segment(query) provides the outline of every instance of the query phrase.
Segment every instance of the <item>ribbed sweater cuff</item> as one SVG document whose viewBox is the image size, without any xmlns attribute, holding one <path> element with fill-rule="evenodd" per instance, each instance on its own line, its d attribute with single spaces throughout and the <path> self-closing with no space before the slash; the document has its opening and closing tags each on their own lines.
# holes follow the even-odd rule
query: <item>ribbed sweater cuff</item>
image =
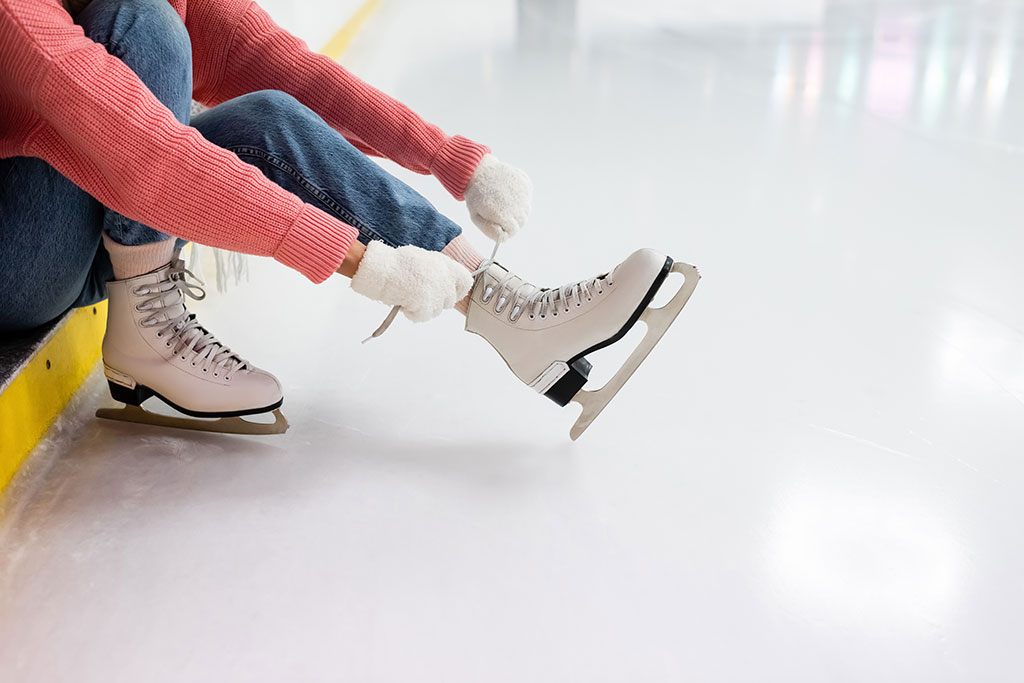
<svg viewBox="0 0 1024 683">
<path fill-rule="evenodd" d="M 340 266 L 352 243 L 358 235 L 358 230 L 331 217 L 322 211 L 310 205 L 304 205 L 303 209 L 295 223 L 277 248 L 274 258 L 281 263 L 298 271 L 315 283 L 322 282 L 335 273 Z"/>
<path fill-rule="evenodd" d="M 490 148 L 463 137 L 457 135 L 448 139 L 435 156 L 430 168 L 432 175 L 437 177 L 446 190 L 458 200 L 463 200 L 465 190 L 473 173 L 476 169 L 484 155 L 490 152 Z"/>
</svg>

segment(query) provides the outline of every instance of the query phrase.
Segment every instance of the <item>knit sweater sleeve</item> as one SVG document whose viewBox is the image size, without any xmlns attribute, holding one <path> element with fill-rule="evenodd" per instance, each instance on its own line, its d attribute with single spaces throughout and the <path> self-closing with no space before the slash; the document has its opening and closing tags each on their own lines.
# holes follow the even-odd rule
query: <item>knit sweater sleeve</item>
<svg viewBox="0 0 1024 683">
<path fill-rule="evenodd" d="M 59 5 L 48 1 L 14 3 L 0 0 L 0 10 L 9 14 L 22 66 L 14 72 L 15 86 L 31 103 L 41 120 L 26 144 L 27 153 L 45 160 L 109 208 L 171 235 L 221 248 L 275 258 L 319 283 L 338 268 L 358 232 L 285 191 L 230 153 L 206 141 L 195 129 L 181 125 L 126 65 L 86 37 Z"/>
<path fill-rule="evenodd" d="M 245 93 L 265 89 L 276 89 L 290 94 L 317 113 L 330 125 L 365 152 L 385 156 L 415 172 L 434 175 L 454 197 L 461 200 L 474 170 L 489 149 L 462 136 L 448 136 L 437 126 L 426 122 L 406 106 L 367 84 L 327 57 L 311 52 L 304 43 L 275 24 L 263 9 L 250 0 L 189 0 L 186 22 L 193 44 L 196 96 L 214 104 Z"/>
</svg>

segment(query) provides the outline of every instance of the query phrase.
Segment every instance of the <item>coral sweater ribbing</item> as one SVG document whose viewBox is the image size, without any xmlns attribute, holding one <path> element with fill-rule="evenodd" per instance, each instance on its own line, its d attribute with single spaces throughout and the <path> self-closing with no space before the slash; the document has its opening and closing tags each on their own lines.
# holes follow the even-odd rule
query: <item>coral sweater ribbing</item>
<svg viewBox="0 0 1024 683">
<path fill-rule="evenodd" d="M 318 283 L 331 275 L 339 266 L 358 231 L 270 182 L 255 168 L 204 139 L 195 129 L 180 124 L 125 64 L 83 34 L 57 0 L 0 0 L 0 157 L 25 156 L 40 157 L 108 207 L 128 217 L 187 240 L 246 253 L 273 257 Z M 210 106 L 249 92 L 273 88 L 293 95 L 364 152 L 387 157 L 415 172 L 434 174 L 458 200 L 487 148 L 460 136 L 449 137 L 398 102 L 359 80 L 333 61 L 308 50 L 303 42 L 281 29 L 252 0 L 169 0 L 186 27 L 192 44 L 194 98 Z"/>
</svg>

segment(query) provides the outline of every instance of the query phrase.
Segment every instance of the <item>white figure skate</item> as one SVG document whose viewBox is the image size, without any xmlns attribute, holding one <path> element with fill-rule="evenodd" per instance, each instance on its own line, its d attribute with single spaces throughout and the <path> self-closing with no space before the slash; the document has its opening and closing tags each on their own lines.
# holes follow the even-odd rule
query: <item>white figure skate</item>
<svg viewBox="0 0 1024 683">
<path fill-rule="evenodd" d="M 569 434 L 575 441 L 603 410 L 663 336 L 691 295 L 700 277 L 695 266 L 674 262 L 671 258 L 650 249 L 638 250 L 609 273 L 554 289 L 540 289 L 524 281 L 493 261 L 482 266 L 471 294 L 465 329 L 481 336 L 493 346 L 520 380 L 563 407 L 573 400 L 584 408 Z M 621 340 L 637 321 L 644 321 L 648 328 L 646 336 L 615 375 L 599 390 L 583 390 L 591 368 L 587 355 Z M 686 280 L 670 301 L 661 308 L 647 308 L 670 272 L 682 273 Z"/>
<path fill-rule="evenodd" d="M 108 283 L 109 305 L 107 326 L 102 348 L 105 373 L 112 397 L 127 406 L 120 409 L 99 409 L 96 417 L 202 431 L 244 434 L 277 434 L 285 432 L 289 425 L 279 409 L 283 401 L 281 387 L 275 377 L 240 358 L 208 332 L 185 307 L 185 295 L 198 300 L 206 297 L 203 289 L 187 281 L 183 262 L 176 257 L 168 265 L 142 276 Z M 165 416 L 147 411 L 140 404 L 153 395 L 181 413 L 197 418 L 221 418 L 216 420 Z M 245 421 L 242 416 L 272 412 L 275 420 L 272 424 Z"/>
</svg>

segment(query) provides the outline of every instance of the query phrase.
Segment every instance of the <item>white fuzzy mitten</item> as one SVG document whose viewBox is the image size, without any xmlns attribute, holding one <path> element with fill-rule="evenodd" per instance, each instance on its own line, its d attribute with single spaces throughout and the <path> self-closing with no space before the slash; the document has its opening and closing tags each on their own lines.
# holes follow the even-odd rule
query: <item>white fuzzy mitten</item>
<svg viewBox="0 0 1024 683">
<path fill-rule="evenodd" d="M 532 184 L 528 175 L 523 171 L 500 161 L 491 154 L 486 154 L 474 172 L 465 191 L 464 196 L 471 218 L 484 234 L 497 242 L 502 242 L 516 235 L 525 223 L 530 212 Z"/>
<path fill-rule="evenodd" d="M 409 245 L 395 248 L 378 241 L 370 241 L 351 281 L 352 289 L 363 296 L 393 306 L 401 307 L 402 312 L 413 322 L 422 322 L 435 318 L 444 310 L 451 308 L 468 294 L 474 281 L 469 271 L 463 266 L 444 254 Z"/>
</svg>

